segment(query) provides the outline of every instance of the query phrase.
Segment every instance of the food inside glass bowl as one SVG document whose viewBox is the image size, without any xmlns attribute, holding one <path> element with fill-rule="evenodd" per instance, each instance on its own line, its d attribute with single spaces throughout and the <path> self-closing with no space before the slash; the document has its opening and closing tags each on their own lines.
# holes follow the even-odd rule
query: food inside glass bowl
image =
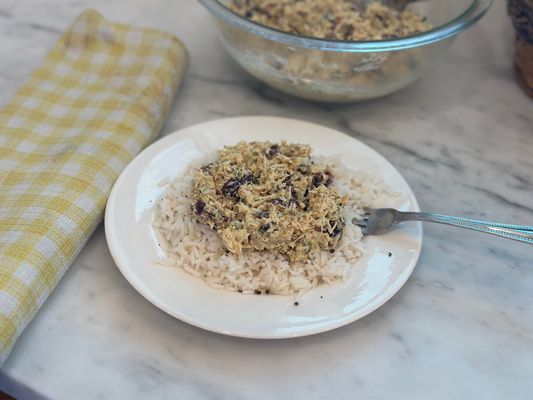
<svg viewBox="0 0 533 400">
<path fill-rule="evenodd" d="M 381 183 L 363 174 L 347 169 L 333 158 L 311 156 L 311 147 L 301 144 L 258 142 L 241 142 L 236 145 L 227 147 L 192 164 L 180 175 L 169 183 L 154 209 L 153 228 L 167 258 L 162 263 L 181 268 L 216 288 L 246 293 L 290 295 L 322 284 L 346 279 L 363 252 L 361 229 L 350 221 L 354 218 L 360 218 L 364 208 L 387 202 L 390 196 Z"/>
<path fill-rule="evenodd" d="M 234 0 L 199 0 L 216 19 L 222 41 L 233 58 L 250 73 L 262 81 L 286 93 L 313 100 L 342 102 L 372 99 L 392 93 L 412 83 L 438 62 L 445 53 L 454 37 L 481 18 L 489 8 L 492 0 L 430 0 L 409 2 L 408 9 L 401 13 L 388 9 L 378 4 L 335 13 L 333 4 L 339 4 L 340 8 L 366 4 L 368 0 L 301 0 L 297 1 L 279 0 L 251 0 L 238 3 Z M 312 4 L 320 10 L 330 7 L 330 12 L 307 12 L 305 4 Z M 382 0 L 383 4 L 403 3 L 407 0 Z M 375 18 L 363 20 L 362 16 L 368 14 L 370 9 Z M 360 35 L 370 35 L 369 39 L 359 39 Z M 256 10 L 246 8 L 253 4 Z M 276 11 L 280 16 L 272 18 Z"/>
<path fill-rule="evenodd" d="M 231 0 L 228 5 L 230 9 L 245 18 L 268 27 L 303 36 L 325 39 L 357 41 L 379 40 L 411 36 L 431 29 L 431 24 L 421 15 L 410 9 L 399 11 L 392 7 L 376 1 L 364 6 L 358 5 L 352 0 Z"/>
<path fill-rule="evenodd" d="M 313 98 L 319 100 L 342 100 L 341 93 L 352 87 L 363 87 L 368 89 L 360 95 L 365 97 L 369 92 L 375 91 L 391 82 L 395 84 L 412 75 L 413 71 L 418 69 L 423 60 L 423 53 L 417 49 L 404 52 L 362 53 L 358 54 L 314 51 L 295 51 L 290 47 L 277 46 L 271 42 L 246 43 L 241 39 L 235 38 L 234 43 L 248 49 L 246 53 L 259 52 L 266 56 L 252 60 L 250 56 L 247 61 L 252 73 L 281 90 L 290 90 L 292 94 L 308 97 L 311 92 Z M 229 9 L 241 16 L 252 21 L 274 29 L 301 36 L 332 40 L 355 41 L 373 41 L 411 36 L 431 29 L 431 24 L 420 14 L 410 9 L 398 11 L 387 5 L 374 1 L 363 7 L 350 0 L 231 0 L 227 5 Z M 345 98 L 350 99 L 357 94 L 350 89 Z M 275 52 L 275 57 L 269 57 Z"/>
</svg>

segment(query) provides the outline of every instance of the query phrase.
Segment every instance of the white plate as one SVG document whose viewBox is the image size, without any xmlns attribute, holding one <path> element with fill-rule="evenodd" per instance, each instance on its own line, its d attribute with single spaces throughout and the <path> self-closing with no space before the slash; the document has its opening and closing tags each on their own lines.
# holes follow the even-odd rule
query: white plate
<svg viewBox="0 0 533 400">
<path fill-rule="evenodd" d="M 224 334 L 252 338 L 282 338 L 309 335 L 333 329 L 357 320 L 378 308 L 395 294 L 410 276 L 419 256 L 422 240 L 422 228 L 420 223 L 403 224 L 399 228 L 384 235 L 365 238 L 365 256 L 353 265 L 354 270 L 348 281 L 328 286 L 322 285 L 300 296 L 246 295 L 213 289 L 180 269 L 160 266 L 156 261 L 164 255 L 157 245 L 151 223 L 152 207 L 164 189 L 158 184 L 165 178 L 174 178 L 192 161 L 225 145 L 234 144 L 242 140 L 285 140 L 310 144 L 316 155 L 339 155 L 346 166 L 381 178 L 387 185 L 400 194 L 389 206 L 405 210 L 418 210 L 418 204 L 409 186 L 395 168 L 376 152 L 359 141 L 332 129 L 302 121 L 269 117 L 240 117 L 207 122 L 181 130 L 165 137 L 148 147 L 131 162 L 116 181 L 108 201 L 105 218 L 106 236 L 111 253 L 121 272 L 134 288 L 153 304 L 176 318 L 202 328 Z"/>
</svg>

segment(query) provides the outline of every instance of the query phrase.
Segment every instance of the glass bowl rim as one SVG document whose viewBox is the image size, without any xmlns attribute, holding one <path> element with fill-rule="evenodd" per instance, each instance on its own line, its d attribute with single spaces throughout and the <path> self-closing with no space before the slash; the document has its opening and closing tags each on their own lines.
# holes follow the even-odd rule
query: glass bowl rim
<svg viewBox="0 0 533 400">
<path fill-rule="evenodd" d="M 267 39 L 295 47 L 306 48 L 325 51 L 350 52 L 375 52 L 394 51 L 424 46 L 455 36 L 478 21 L 489 9 L 494 0 L 473 0 L 468 8 L 460 15 L 446 23 L 416 35 L 401 38 L 372 41 L 345 41 L 314 38 L 292 34 L 262 25 L 240 16 L 227 8 L 217 0 L 199 0 L 201 4 L 217 17 L 230 24 L 240 29 Z"/>
</svg>

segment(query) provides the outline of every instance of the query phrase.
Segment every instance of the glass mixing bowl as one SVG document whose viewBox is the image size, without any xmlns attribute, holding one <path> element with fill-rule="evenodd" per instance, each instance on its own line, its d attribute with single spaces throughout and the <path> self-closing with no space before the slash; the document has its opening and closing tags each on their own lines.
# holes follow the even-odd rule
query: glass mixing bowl
<svg viewBox="0 0 533 400">
<path fill-rule="evenodd" d="M 491 5 L 492 0 L 429 0 L 414 2 L 411 6 L 427 18 L 434 28 L 417 35 L 396 39 L 373 41 L 345 41 L 310 38 L 283 32 L 249 21 L 226 8 L 227 0 L 199 0 L 215 16 L 222 41 L 233 58 L 246 70 L 260 80 L 284 92 L 300 97 L 318 101 L 345 102 L 371 99 L 389 94 L 407 86 L 418 78 L 431 66 L 437 63 L 449 46 L 454 37 L 481 18 Z"/>
</svg>

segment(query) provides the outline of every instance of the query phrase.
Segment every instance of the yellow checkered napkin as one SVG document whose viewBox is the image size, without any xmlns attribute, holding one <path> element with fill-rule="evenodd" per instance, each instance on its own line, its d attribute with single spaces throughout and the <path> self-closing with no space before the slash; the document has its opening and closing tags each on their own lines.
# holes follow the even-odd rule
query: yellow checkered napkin
<svg viewBox="0 0 533 400">
<path fill-rule="evenodd" d="M 45 300 L 101 220 L 108 195 L 117 176 L 130 160 L 157 135 L 165 119 L 173 98 L 187 69 L 188 56 L 185 48 L 174 36 L 154 30 L 139 29 L 109 22 L 94 11 L 86 11 L 75 21 L 8 105 L 0 113 L 0 362 L 4 361 L 17 338 Z"/>
</svg>

